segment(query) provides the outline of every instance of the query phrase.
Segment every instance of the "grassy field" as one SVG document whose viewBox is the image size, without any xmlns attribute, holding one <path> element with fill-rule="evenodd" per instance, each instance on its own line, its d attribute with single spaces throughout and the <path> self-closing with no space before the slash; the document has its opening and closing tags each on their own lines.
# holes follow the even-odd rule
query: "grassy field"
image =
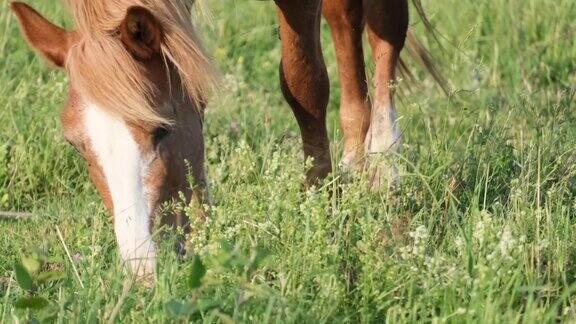
<svg viewBox="0 0 576 324">
<path fill-rule="evenodd" d="M 207 271 L 199 287 L 194 281 L 203 270 L 192 260 L 177 261 L 168 239 L 162 245 L 155 289 L 125 284 L 119 267 L 111 221 L 89 181 L 82 161 L 62 138 L 58 117 L 67 85 L 64 74 L 47 68 L 22 41 L 6 0 L 0 0 L 0 210 L 29 211 L 36 215 L 29 221 L 0 221 L 0 323 L 36 320 L 52 322 L 186 322 L 190 320 L 210 322 L 444 322 L 531 323 L 576 321 L 576 46 L 576 2 L 569 0 L 424 1 L 426 9 L 442 37 L 443 50 L 422 32 L 422 25 L 413 17 L 413 27 L 439 60 L 442 71 L 450 81 L 453 93 L 447 98 L 417 66 L 411 63 L 422 85 L 409 92 L 406 83 L 400 82 L 404 95 L 398 107 L 404 143 L 400 158 L 401 184 L 395 191 L 368 192 L 362 180 L 344 182 L 340 173 L 324 187 L 302 192 L 303 170 L 297 125 L 281 96 L 277 80 L 279 49 L 272 1 L 204 1 L 213 19 L 199 18 L 199 26 L 224 75 L 223 90 L 210 105 L 206 124 L 207 156 L 214 200 L 207 223 L 198 224 L 191 240 Z M 324 25 L 325 54 L 332 84 L 329 118 L 335 164 L 341 152 L 341 135 L 337 123 L 339 95 L 335 61 L 329 36 Z M 33 4 L 54 21 L 67 23 L 66 12 L 52 1 L 33 0 Z M 31 284 L 22 270 L 15 272 L 21 262 L 33 272 Z M 327 193 L 336 186 L 343 188 L 339 201 Z"/>
</svg>

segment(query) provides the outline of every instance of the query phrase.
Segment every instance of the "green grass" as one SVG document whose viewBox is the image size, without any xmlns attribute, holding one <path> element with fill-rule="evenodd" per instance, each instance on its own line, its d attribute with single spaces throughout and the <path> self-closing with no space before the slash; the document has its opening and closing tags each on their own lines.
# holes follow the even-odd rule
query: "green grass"
<svg viewBox="0 0 576 324">
<path fill-rule="evenodd" d="M 396 192 L 368 192 L 363 181 L 329 183 L 326 187 L 302 192 L 303 170 L 297 124 L 281 96 L 277 81 L 279 50 L 272 1 L 205 1 L 213 16 L 213 24 L 200 23 L 208 46 L 225 74 L 223 92 L 210 104 L 206 125 L 207 156 L 214 200 L 207 223 L 196 225 L 196 234 L 190 239 L 208 271 L 198 289 L 188 279 L 200 273 L 191 260 L 177 261 L 168 238 L 161 246 L 157 287 L 124 286 L 110 219 L 87 177 L 83 162 L 62 138 L 58 118 L 67 87 L 64 74 L 48 69 L 23 42 L 5 0 L 0 3 L 0 210 L 32 211 L 36 217 L 27 221 L 0 221 L 0 321 L 95 322 L 99 321 L 138 322 L 204 321 L 209 322 L 456 322 L 574 322 L 576 318 L 576 153 L 576 4 L 570 0 L 425 1 L 425 6 L 443 38 L 444 52 L 424 34 L 416 18 L 412 24 L 438 59 L 455 92 L 449 97 L 443 96 L 427 75 L 413 65 L 422 86 L 404 96 L 399 108 L 404 145 L 400 158 L 401 184 Z M 335 163 L 341 153 L 341 134 L 337 125 L 338 92 L 334 54 L 324 25 L 325 54 L 333 88 L 328 113 Z M 50 281 L 35 280 L 33 289 L 25 291 L 18 286 L 13 268 L 24 257 L 29 268 L 40 261 L 39 275 L 53 274 Z M 54 21 L 67 22 L 65 11 L 52 1 L 29 1 Z M 15 306 L 25 296 L 43 297 L 48 303 L 44 308 L 27 310 Z M 336 185 L 343 187 L 339 201 L 327 193 Z"/>
</svg>

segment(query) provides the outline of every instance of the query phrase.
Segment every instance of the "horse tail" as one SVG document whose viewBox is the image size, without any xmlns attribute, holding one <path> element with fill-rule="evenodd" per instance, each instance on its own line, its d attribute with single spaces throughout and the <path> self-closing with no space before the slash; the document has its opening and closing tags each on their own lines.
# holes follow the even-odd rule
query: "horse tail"
<svg viewBox="0 0 576 324">
<path fill-rule="evenodd" d="M 409 28 L 407 34 L 405 47 L 409 56 L 418 64 L 423 67 L 425 71 L 429 73 L 437 84 L 447 96 L 450 94 L 450 89 L 448 83 L 437 66 L 436 60 L 435 60 L 426 47 Z M 437 43 L 441 45 L 438 35 L 438 33 L 428 18 L 424 10 L 421 0 L 412 0 L 412 3 L 425 28 L 426 32 L 432 36 Z M 400 74 L 410 83 L 415 83 L 415 78 L 405 60 L 401 58 L 398 67 Z"/>
</svg>

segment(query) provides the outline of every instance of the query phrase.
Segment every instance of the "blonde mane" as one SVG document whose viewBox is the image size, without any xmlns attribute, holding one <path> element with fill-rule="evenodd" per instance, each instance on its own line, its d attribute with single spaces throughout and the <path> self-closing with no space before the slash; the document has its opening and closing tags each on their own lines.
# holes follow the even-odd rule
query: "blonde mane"
<svg viewBox="0 0 576 324">
<path fill-rule="evenodd" d="M 190 12 L 194 0 L 68 0 L 80 41 L 71 48 L 66 60 L 66 65 L 69 75 L 77 90 L 94 102 L 130 121 L 144 122 L 153 125 L 171 123 L 158 114 L 153 106 L 153 100 L 156 89 L 146 78 L 142 67 L 130 54 L 115 35 L 126 14 L 128 8 L 132 6 L 141 6 L 150 10 L 162 25 L 164 34 L 161 50 L 165 60 L 172 63 L 178 72 L 183 86 L 191 99 L 198 104 L 205 103 L 208 95 L 216 88 L 217 72 L 200 44 L 191 21 Z"/>
</svg>

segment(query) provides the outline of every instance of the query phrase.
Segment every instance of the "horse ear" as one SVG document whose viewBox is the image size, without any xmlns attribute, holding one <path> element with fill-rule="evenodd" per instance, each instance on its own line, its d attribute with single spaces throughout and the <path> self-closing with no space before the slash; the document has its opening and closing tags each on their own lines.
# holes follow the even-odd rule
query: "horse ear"
<svg viewBox="0 0 576 324">
<path fill-rule="evenodd" d="M 120 30 L 121 40 L 129 51 L 137 58 L 142 60 L 146 60 L 161 52 L 161 46 L 163 35 L 162 27 L 160 23 L 152 13 L 146 8 L 138 6 L 133 6 L 128 9 L 125 17 L 120 26 Z"/>
<path fill-rule="evenodd" d="M 35 10 L 26 4 L 18 2 L 13 2 L 10 7 L 17 17 L 19 22 L 21 31 L 24 36 L 30 45 L 49 61 L 59 67 L 63 67 L 65 63 L 67 53 L 73 41 L 73 32 L 68 31 L 53 24 L 47 20 Z"/>
</svg>

